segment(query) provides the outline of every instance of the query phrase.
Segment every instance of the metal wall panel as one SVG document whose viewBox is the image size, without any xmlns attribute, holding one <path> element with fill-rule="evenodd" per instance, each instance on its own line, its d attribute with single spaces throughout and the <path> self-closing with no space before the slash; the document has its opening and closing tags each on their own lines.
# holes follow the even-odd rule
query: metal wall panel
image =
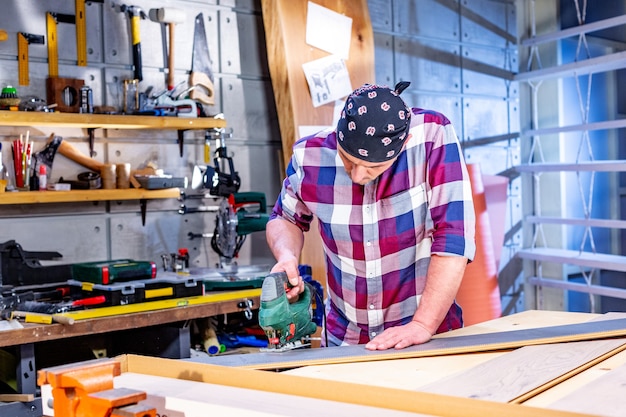
<svg viewBox="0 0 626 417">
<path fill-rule="evenodd" d="M 175 7 L 185 11 L 185 22 L 175 25 L 175 79 L 183 95 L 191 67 L 195 16 L 202 12 L 215 78 L 215 105 L 204 107 L 209 114 L 223 113 L 235 136 L 226 145 L 242 180 L 241 191 L 260 191 L 265 193 L 270 209 L 279 190 L 282 173 L 279 168 L 280 140 L 273 95 L 267 69 L 260 4 L 259 0 L 227 1 L 161 1 L 135 0 L 132 4 L 148 12 L 150 8 Z M 0 206 L 0 237 L 4 240 L 14 239 L 23 244 L 30 244 L 35 231 L 42 229 L 41 224 L 50 224 L 51 236 L 36 241 L 38 250 L 61 250 L 71 252 L 71 259 L 78 261 L 125 257 L 158 258 L 163 251 L 172 252 L 179 247 L 190 247 L 194 264 L 198 266 L 214 266 L 218 260 L 207 239 L 190 240 L 189 233 L 211 233 L 216 225 L 213 213 L 178 214 L 180 200 L 148 200 L 146 225 L 142 227 L 138 201 Z M 120 6 L 121 2 L 106 0 L 102 3 L 86 2 L 88 67 L 76 67 L 75 30 L 73 24 L 58 25 L 60 76 L 82 79 L 93 89 L 94 104 L 122 107 L 124 80 L 132 78 L 132 56 L 130 46 L 130 26 L 126 15 L 115 11 L 114 4 Z M 185 131 L 183 157 L 179 156 L 176 131 L 95 129 L 95 159 L 101 162 L 130 162 L 133 168 L 140 168 L 152 160 L 168 174 L 191 178 L 194 163 L 204 164 L 204 131 Z M 24 0 L 3 2 L 0 26 L 9 33 L 9 41 L 0 43 L 0 84 L 16 86 L 20 96 L 35 95 L 45 99 L 45 85 L 48 74 L 47 45 L 30 45 L 30 86 L 18 86 L 16 32 L 21 31 L 45 35 L 45 11 L 74 14 L 74 2 Z M 143 19 L 140 23 L 144 80 L 140 84 L 140 91 L 160 92 L 166 89 L 167 30 L 162 24 Z M 78 147 L 81 152 L 88 154 L 87 132 L 83 129 L 21 128 L 0 126 L 0 140 L 7 150 L 11 141 L 28 130 L 37 150 L 41 149 L 53 131 Z M 262 232 L 245 243 L 238 261 L 243 264 L 271 258 Z M 87 170 L 57 153 L 53 166 L 52 181 L 62 177 L 74 179 L 77 173 Z M 98 226 L 98 241 L 94 250 L 86 250 L 81 240 Z M 217 204 L 212 198 L 197 204 Z M 10 162 L 9 152 L 4 152 L 4 163 Z"/>
<path fill-rule="evenodd" d="M 0 242 L 15 240 L 27 251 L 56 251 L 62 254 L 62 259 L 54 262 L 71 263 L 108 259 L 108 219 L 101 215 L 89 215 L 73 216 L 69 215 L 60 217 L 31 217 L 27 219 L 0 218 Z M 41 264 L 49 263 L 54 261 L 46 261 Z"/>
<path fill-rule="evenodd" d="M 393 4 L 394 31 L 401 35 L 408 35 L 414 37 L 422 37 L 457 42 L 459 35 L 459 29 L 458 0 L 411 0 L 413 1 L 404 0 L 396 1 Z"/>
<path fill-rule="evenodd" d="M 412 82 L 411 89 L 423 90 L 425 92 L 461 93 L 461 69 L 460 50 L 457 45 L 429 40 L 425 41 L 399 38 L 395 38 L 395 64 L 397 80 L 406 80 Z"/>
<path fill-rule="evenodd" d="M 370 13 L 376 42 L 376 77 L 378 82 L 390 85 L 402 80 L 411 81 L 411 86 L 402 94 L 408 105 L 439 111 L 451 121 L 464 147 L 464 153 L 468 163 L 479 163 L 484 174 L 507 174 L 519 161 L 519 86 L 511 79 L 518 66 L 517 46 L 517 11 L 515 2 L 506 0 L 396 0 L 382 4 L 377 0 L 369 0 L 370 8 L 381 13 Z M 507 237 L 500 266 L 507 284 L 501 291 L 510 295 L 504 300 L 503 309 L 509 313 L 520 308 L 517 279 L 522 269 L 511 262 L 515 249 L 520 247 L 519 224 L 521 220 L 520 192 L 512 192 L 511 187 L 519 187 L 519 180 L 513 176 L 509 186 L 506 223 Z M 387 4 L 392 6 L 391 22 L 384 11 Z M 472 140 L 482 141 L 480 146 L 471 144 Z M 394 65 L 379 60 L 387 61 L 391 56 Z"/>
</svg>

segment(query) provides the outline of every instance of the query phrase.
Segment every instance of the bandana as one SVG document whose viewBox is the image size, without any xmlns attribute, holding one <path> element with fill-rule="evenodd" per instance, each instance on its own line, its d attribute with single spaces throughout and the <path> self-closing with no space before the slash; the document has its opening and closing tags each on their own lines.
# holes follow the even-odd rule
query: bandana
<svg viewBox="0 0 626 417">
<path fill-rule="evenodd" d="M 411 111 L 400 97 L 400 93 L 409 86 L 410 82 L 401 82 L 396 85 L 394 90 L 384 86 L 365 84 L 353 92 L 347 99 L 339 121 L 337 125 L 337 136 L 339 144 L 343 150 L 352 156 L 368 162 L 384 162 L 397 157 L 408 135 L 410 124 Z"/>
</svg>

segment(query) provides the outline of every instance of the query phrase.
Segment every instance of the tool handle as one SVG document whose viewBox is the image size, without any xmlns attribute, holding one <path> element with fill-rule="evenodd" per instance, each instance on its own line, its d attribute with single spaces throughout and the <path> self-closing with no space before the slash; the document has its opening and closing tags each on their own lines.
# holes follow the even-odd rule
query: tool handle
<svg viewBox="0 0 626 417">
<path fill-rule="evenodd" d="M 61 154 L 73 161 L 93 171 L 100 173 L 100 172 L 105 165 L 87 156 L 81 152 L 69 142 L 63 140 L 60 144 L 57 151 Z"/>
<path fill-rule="evenodd" d="M 58 314 L 53 314 L 52 317 L 53 322 L 54 322 L 66 325 L 73 325 L 75 321 L 73 317 L 68 317 Z"/>
<path fill-rule="evenodd" d="M 90 306 L 102 304 L 106 302 L 106 298 L 103 294 L 98 296 L 91 297 L 75 300 L 71 302 L 71 305 L 75 307 L 80 306 Z"/>
<path fill-rule="evenodd" d="M 174 31 L 175 23 L 168 23 L 169 33 L 169 40 L 168 63 L 168 90 L 173 90 L 175 86 L 175 81 L 174 72 L 175 68 L 174 61 L 174 46 L 175 42 Z"/>
<path fill-rule="evenodd" d="M 132 48 L 133 59 L 134 73 L 134 78 L 140 81 L 143 79 L 142 72 L 142 63 L 140 33 L 140 20 L 141 18 L 139 14 L 131 14 L 130 20 L 131 26 Z"/>
<path fill-rule="evenodd" d="M 199 72 L 191 72 L 189 80 L 189 86 L 195 87 L 189 92 L 189 97 L 194 100 L 199 101 L 205 104 L 212 105 L 215 103 L 214 94 L 214 84 L 210 79 L 207 74 Z"/>
</svg>

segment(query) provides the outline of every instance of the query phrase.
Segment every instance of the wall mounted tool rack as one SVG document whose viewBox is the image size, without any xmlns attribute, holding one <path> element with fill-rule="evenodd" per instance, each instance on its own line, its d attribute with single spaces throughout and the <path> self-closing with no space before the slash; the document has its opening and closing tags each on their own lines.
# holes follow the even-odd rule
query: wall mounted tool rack
<svg viewBox="0 0 626 417">
<path fill-rule="evenodd" d="M 30 127 L 34 126 L 75 127 L 88 129 L 90 153 L 93 153 L 94 137 L 93 133 L 96 128 L 137 130 L 141 129 L 160 130 L 178 130 L 178 140 L 182 157 L 183 137 L 183 132 L 187 130 L 217 129 L 226 127 L 226 120 L 219 118 L 191 118 L 121 115 L 90 114 L 0 111 L 0 126 L 19 126 Z M 145 226 L 147 200 L 152 199 L 179 198 L 181 192 L 177 187 L 159 190 L 132 189 L 118 190 L 84 190 L 58 191 L 47 193 L 26 192 L 16 193 L 6 193 L 0 201 L 0 205 L 16 204 L 54 203 L 94 201 L 129 200 L 139 199 L 140 203 L 142 222 Z"/>
<path fill-rule="evenodd" d="M 221 118 L 190 118 L 155 116 L 123 115 L 89 114 L 61 113 L 31 112 L 0 111 L 0 125 L 13 126 L 47 126 L 70 127 L 81 127 L 87 129 L 90 142 L 90 152 L 93 152 L 93 131 L 98 128 L 107 129 L 122 129 L 137 130 L 141 129 L 160 130 L 178 130 L 178 140 L 182 157 L 183 132 L 187 130 L 217 129 L 226 127 L 226 120 Z"/>
</svg>

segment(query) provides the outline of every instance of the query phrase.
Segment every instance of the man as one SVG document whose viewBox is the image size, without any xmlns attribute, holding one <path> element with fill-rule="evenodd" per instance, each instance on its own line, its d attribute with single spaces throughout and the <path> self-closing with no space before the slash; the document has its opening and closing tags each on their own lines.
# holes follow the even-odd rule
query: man
<svg viewBox="0 0 626 417">
<path fill-rule="evenodd" d="M 399 349 L 426 342 L 436 333 L 462 327 L 462 311 L 454 301 L 467 262 L 473 258 L 475 251 L 474 234 L 475 218 L 468 174 L 455 131 L 449 121 L 440 113 L 407 107 L 399 95 L 410 83 L 401 81 L 392 91 L 389 87 L 365 84 L 348 97 L 336 128 L 302 139 L 295 144 L 281 192 L 266 228 L 268 243 L 277 261 L 271 272 L 285 271 L 294 287 L 286 295 L 293 300 L 305 287 L 296 270 L 303 245 L 303 232 L 308 231 L 313 217 L 317 216 L 326 259 L 328 300 L 326 304 L 328 345 L 363 344 L 369 350 Z"/>
</svg>

